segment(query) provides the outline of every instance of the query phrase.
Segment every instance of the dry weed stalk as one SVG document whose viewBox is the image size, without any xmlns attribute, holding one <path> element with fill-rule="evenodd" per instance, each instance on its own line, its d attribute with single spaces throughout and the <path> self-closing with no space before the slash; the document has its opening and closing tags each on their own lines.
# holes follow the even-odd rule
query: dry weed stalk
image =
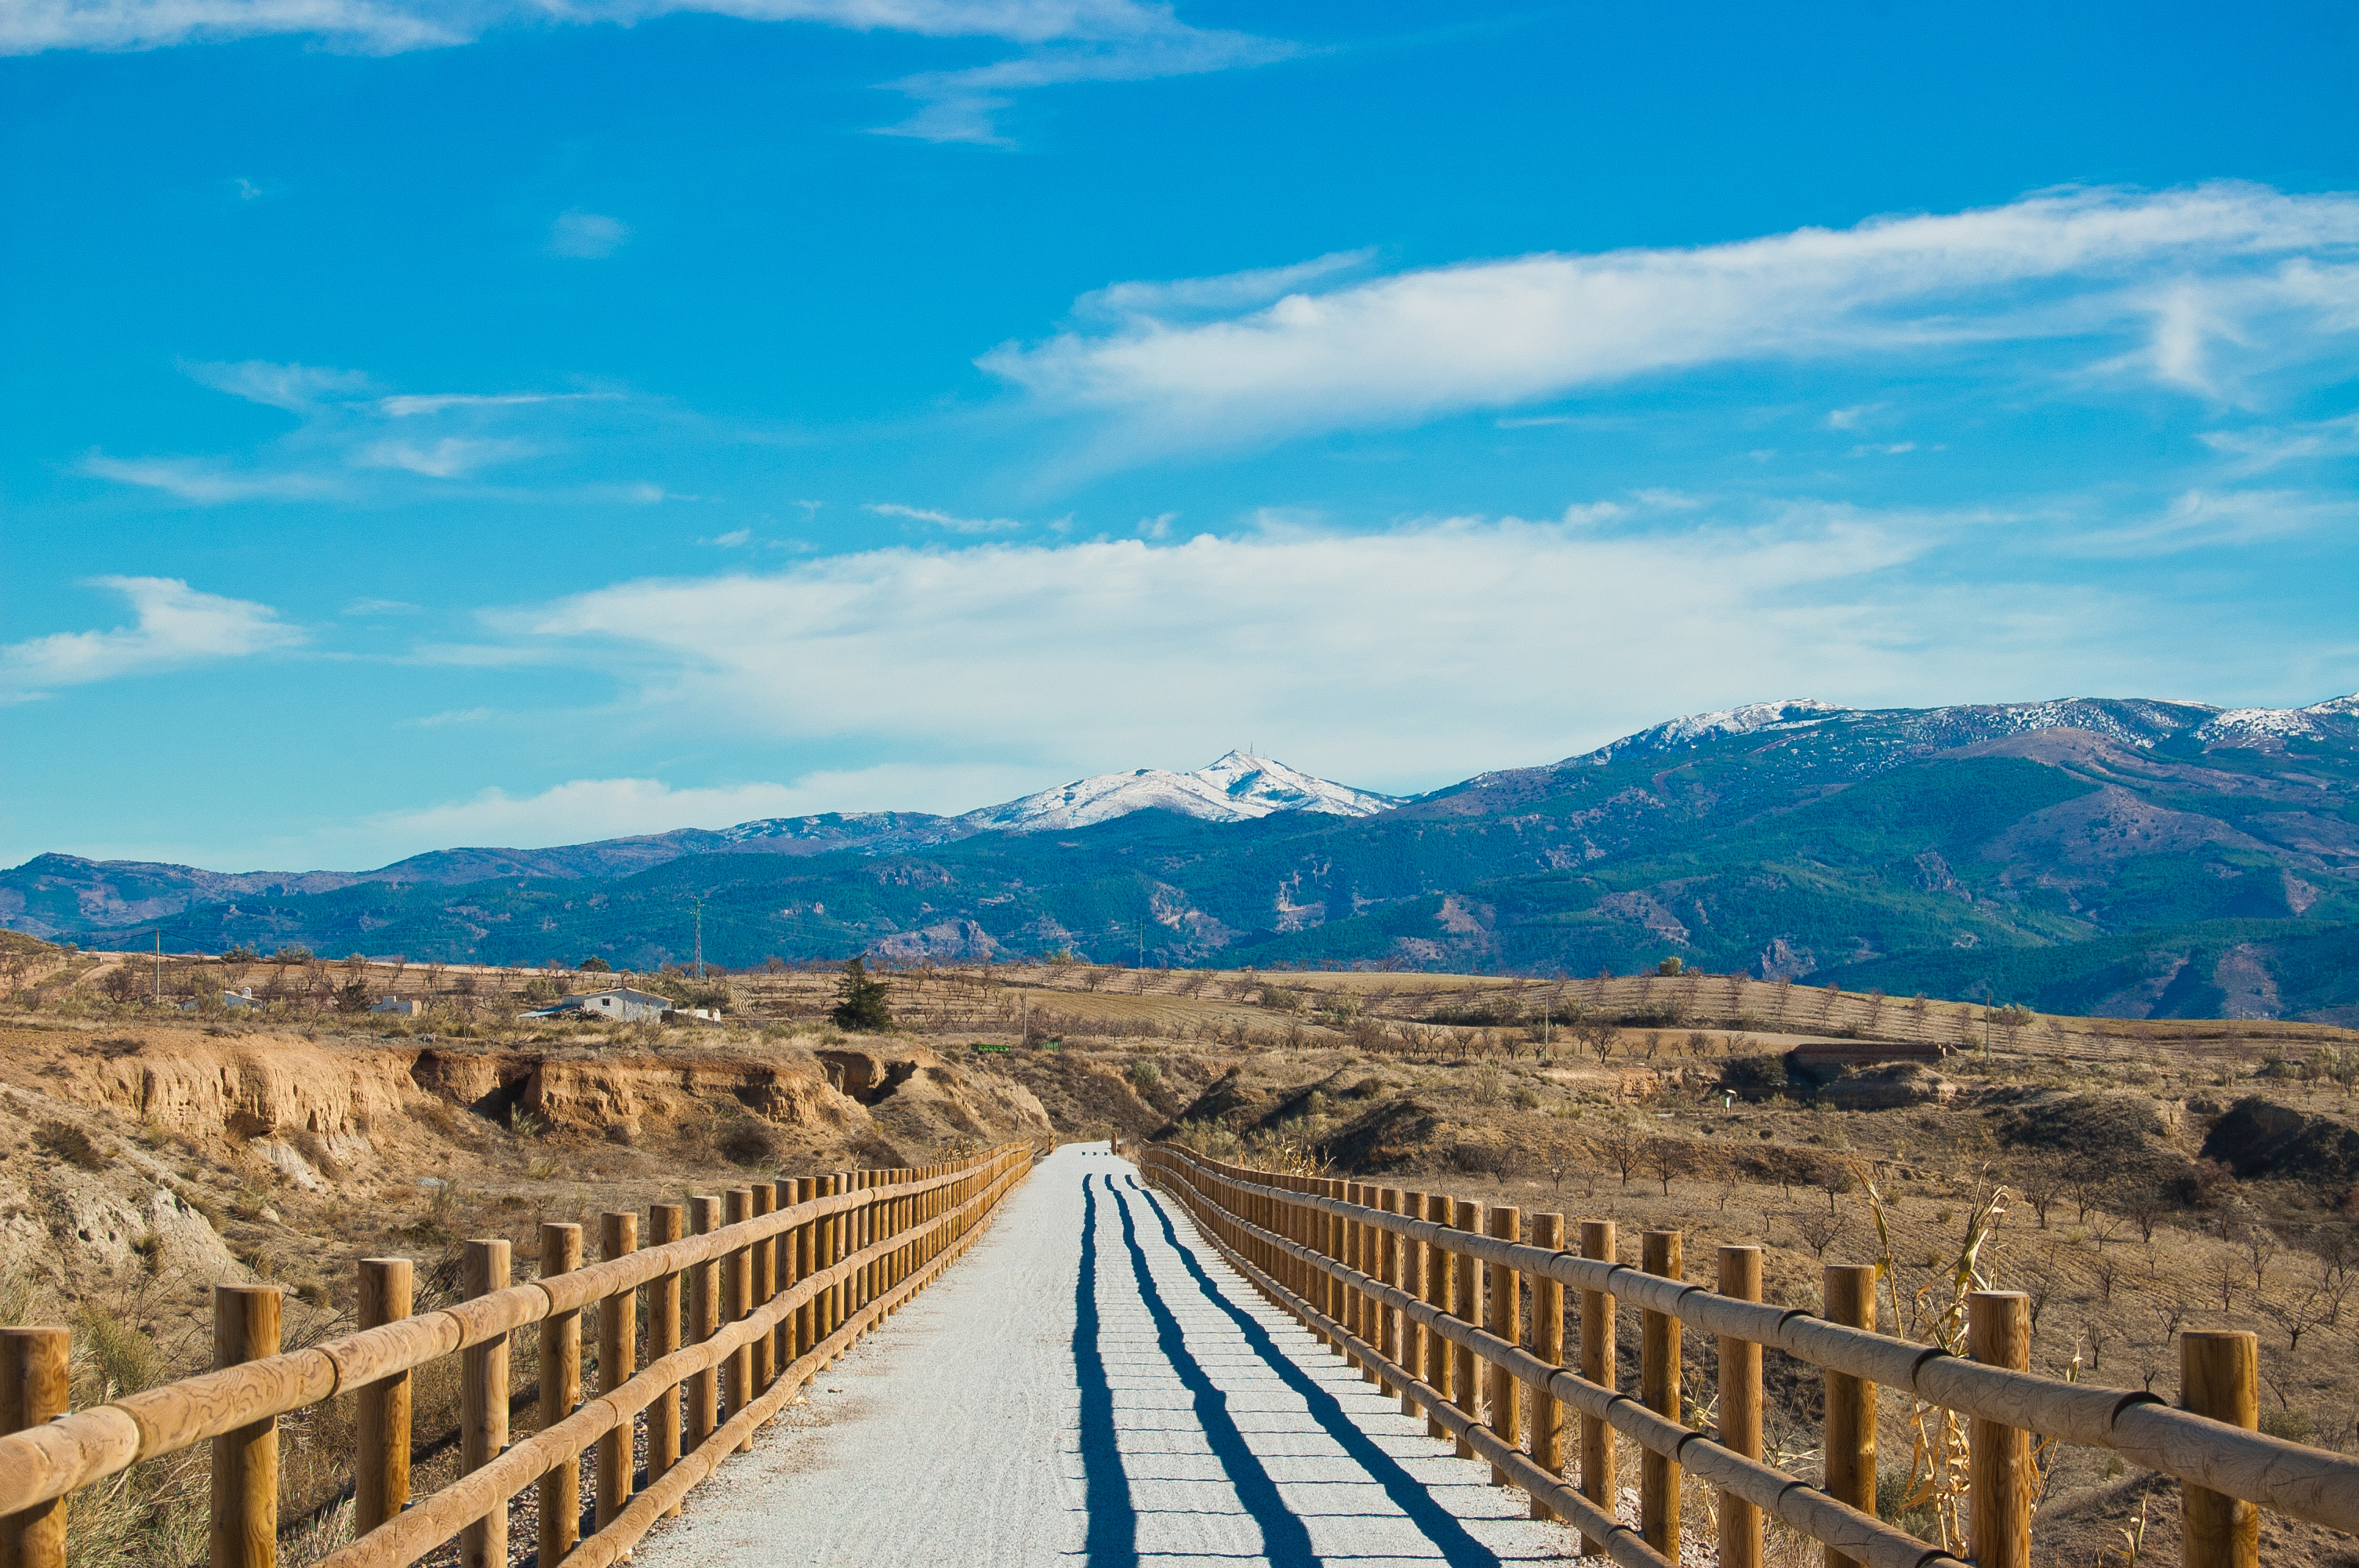
<svg viewBox="0 0 2359 1568">
<path fill-rule="evenodd" d="M 1851 1165 L 1870 1206 L 1880 1249 L 1874 1266 L 1886 1285 L 1894 1327 L 1916 1342 L 1938 1346 L 1952 1355 L 1964 1353 L 1969 1295 L 1995 1288 L 1993 1271 L 1983 1254 L 2005 1219 L 2011 1193 L 2004 1184 L 1987 1184 L 1986 1168 L 1968 1206 L 1964 1236 L 1943 1277 L 1930 1281 L 1914 1292 L 1904 1313 L 1886 1204 L 1870 1168 L 1856 1160 Z M 1913 1399 L 1908 1419 L 1914 1444 L 1902 1509 L 1930 1510 L 1944 1551 L 1957 1552 L 1965 1550 L 1969 1453 L 1966 1422 L 1955 1412 Z M 2053 1438 L 2041 1443 L 2033 1461 L 2044 1482 Z"/>
</svg>

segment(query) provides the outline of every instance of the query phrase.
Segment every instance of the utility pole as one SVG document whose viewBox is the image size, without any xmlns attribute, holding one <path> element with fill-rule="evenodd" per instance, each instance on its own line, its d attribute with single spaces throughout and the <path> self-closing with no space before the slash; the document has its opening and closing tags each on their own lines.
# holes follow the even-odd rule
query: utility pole
<svg viewBox="0 0 2359 1568">
<path fill-rule="evenodd" d="M 154 1002 L 160 1006 L 160 946 L 161 931 L 158 927 L 155 935 L 156 940 L 154 968 Z"/>
<path fill-rule="evenodd" d="M 704 966 L 701 950 L 701 918 L 702 896 L 698 896 L 695 901 L 695 965 L 697 979 L 701 983 L 705 978 Z"/>
</svg>

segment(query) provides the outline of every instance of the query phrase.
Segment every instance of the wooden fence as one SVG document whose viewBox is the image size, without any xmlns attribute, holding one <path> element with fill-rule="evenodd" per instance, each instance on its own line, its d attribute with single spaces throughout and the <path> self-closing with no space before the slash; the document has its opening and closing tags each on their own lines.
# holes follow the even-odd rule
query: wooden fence
<svg viewBox="0 0 2359 1568">
<path fill-rule="evenodd" d="M 279 1292 L 271 1287 L 223 1286 L 215 1291 L 215 1370 L 81 1411 L 65 1411 L 68 1334 L 58 1327 L 0 1332 L 0 1568 L 63 1568 L 71 1492 L 136 1464 L 212 1441 L 211 1568 L 271 1568 L 277 1541 L 277 1418 L 346 1392 L 357 1393 L 354 1541 L 323 1559 L 326 1568 L 403 1568 L 459 1537 L 462 1568 L 507 1568 L 509 1502 L 536 1487 L 542 1568 L 609 1568 L 730 1453 L 751 1450 L 754 1432 L 786 1409 L 802 1385 L 934 1278 L 974 1240 L 996 1205 L 1032 1168 L 1032 1146 L 1014 1143 L 955 1163 L 780 1180 L 652 1208 L 644 1249 L 636 1213 L 600 1216 L 601 1261 L 583 1267 L 581 1225 L 543 1224 L 538 1279 L 511 1287 L 506 1239 L 468 1241 L 459 1304 L 412 1316 L 409 1260 L 361 1262 L 361 1331 L 305 1350 L 278 1354 Z M 411 1374 L 432 1360 L 462 1356 L 461 1476 L 428 1497 L 410 1499 Z M 511 1445 L 508 1432 L 510 1336 L 538 1324 L 543 1430 Z M 582 1400 L 582 1314 L 595 1308 L 600 1390 Z M 587 1533 L 580 1497 L 582 1455 L 594 1447 L 597 1478 Z M 636 1370 L 643 1296 L 647 1367 Z M 643 1469 L 634 1456 L 642 1415 L 647 1449 Z"/>
<path fill-rule="evenodd" d="M 1617 1262 L 1613 1222 L 1582 1221 L 1577 1251 L 1566 1249 L 1562 1216 L 1534 1215 L 1527 1245 L 1517 1210 L 1352 1182 L 1261 1172 L 1158 1144 L 1138 1152 L 1148 1176 L 1190 1209 L 1203 1232 L 1256 1287 L 1429 1420 L 1429 1429 L 1531 1495 L 1535 1515 L 1554 1515 L 1582 1531 L 1584 1549 L 1636 1568 L 1679 1563 L 1683 1471 L 1714 1487 L 1723 1568 L 1760 1568 L 1765 1514 L 1826 1546 L 1829 1568 L 1962 1568 L 1955 1556 L 1876 1518 L 1875 1390 L 1890 1387 L 1965 1420 L 1969 1447 L 1959 1546 L 1979 1568 L 2028 1568 L 2037 1436 L 2113 1450 L 2130 1464 L 2185 1481 L 2184 1533 L 2187 1568 L 2257 1568 L 2258 1508 L 2359 1533 L 2359 1460 L 2257 1433 L 2254 1335 L 2183 1333 L 2185 1411 L 2144 1394 L 2030 1374 L 2027 1297 L 1995 1291 L 1970 1296 L 1966 1356 L 1875 1333 L 1873 1268 L 1829 1267 L 1823 1316 L 1762 1303 L 1759 1249 L 1720 1248 L 1715 1291 L 1685 1281 L 1679 1232 L 1646 1232 L 1639 1269 Z M 1779 1349 L 1825 1373 L 1824 1484 L 1816 1487 L 1762 1462 L 1762 1347 Z M 1718 1415 L 1711 1436 L 1687 1424 L 1680 1375 L 1683 1327 L 1718 1336 Z M 1642 1338 L 1638 1398 L 1616 1390 L 1615 1301 L 1638 1308 Z M 1617 1523 L 1616 1432 L 1641 1450 L 1639 1529 Z M 1579 1368 L 1562 1366 L 1567 1291 L 1578 1292 Z"/>
</svg>

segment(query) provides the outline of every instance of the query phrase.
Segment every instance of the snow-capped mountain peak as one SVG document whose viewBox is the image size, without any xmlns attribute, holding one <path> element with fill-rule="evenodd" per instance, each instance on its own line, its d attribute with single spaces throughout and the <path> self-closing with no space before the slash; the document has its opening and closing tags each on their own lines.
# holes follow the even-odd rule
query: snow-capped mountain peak
<svg viewBox="0 0 2359 1568">
<path fill-rule="evenodd" d="M 1204 820 L 1227 821 L 1253 819 L 1288 811 L 1353 816 L 1375 815 L 1397 804 L 1393 798 L 1341 785 L 1246 752 L 1233 751 L 1204 768 L 1187 773 L 1154 769 L 1095 775 L 965 815 L 957 821 L 973 831 L 1057 831 L 1089 826 L 1144 809 L 1159 808 Z"/>
</svg>

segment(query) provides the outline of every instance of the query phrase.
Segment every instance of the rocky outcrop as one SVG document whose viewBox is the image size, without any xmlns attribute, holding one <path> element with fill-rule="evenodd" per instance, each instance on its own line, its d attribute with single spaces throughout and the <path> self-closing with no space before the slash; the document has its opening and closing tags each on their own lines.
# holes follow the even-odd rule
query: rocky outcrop
<svg viewBox="0 0 2359 1568">
<path fill-rule="evenodd" d="M 2339 1191 L 2359 1181 L 2359 1130 L 2325 1116 L 2310 1115 L 2256 1096 L 2235 1101 L 2212 1127 L 2201 1149 L 2203 1156 L 2227 1165 L 2240 1180 L 2271 1179 L 2311 1182 Z"/>
<path fill-rule="evenodd" d="M 1918 1063 L 1895 1063 L 1843 1074 L 1819 1088 L 1820 1101 L 1845 1110 L 1881 1110 L 1946 1103 L 1955 1097 L 1957 1085 Z"/>
</svg>

